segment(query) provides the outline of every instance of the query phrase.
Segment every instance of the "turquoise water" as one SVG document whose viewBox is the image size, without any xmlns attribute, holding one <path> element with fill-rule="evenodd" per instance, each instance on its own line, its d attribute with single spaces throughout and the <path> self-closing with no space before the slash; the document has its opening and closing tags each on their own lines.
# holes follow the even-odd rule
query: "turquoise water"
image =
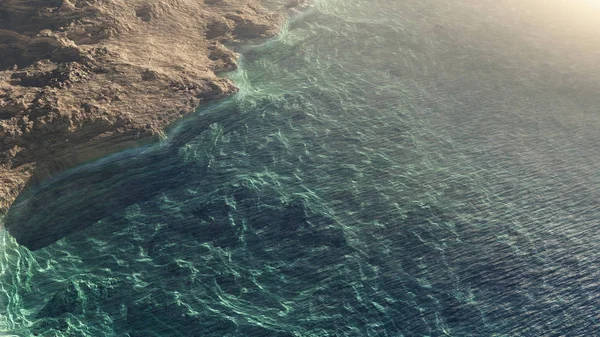
<svg viewBox="0 0 600 337">
<path fill-rule="evenodd" d="M 173 127 L 164 142 L 118 154 L 71 170 L 24 194 L 2 222 L 35 251 L 19 246 L 6 231 L 0 233 L 0 329 L 7 336 L 584 336 L 600 332 L 599 254 L 600 134 L 600 38 L 595 20 L 600 9 L 587 1 L 560 8 L 566 2 L 510 1 L 449 1 L 325 0 L 287 25 L 278 37 L 259 45 L 243 47 L 239 70 L 227 75 L 240 86 L 240 94 L 210 105 Z"/>
</svg>

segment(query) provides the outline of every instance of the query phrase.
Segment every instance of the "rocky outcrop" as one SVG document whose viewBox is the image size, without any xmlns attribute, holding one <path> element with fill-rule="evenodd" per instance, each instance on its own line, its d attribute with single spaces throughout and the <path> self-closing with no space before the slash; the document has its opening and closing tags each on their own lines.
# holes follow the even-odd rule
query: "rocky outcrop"
<svg viewBox="0 0 600 337">
<path fill-rule="evenodd" d="M 235 70 L 236 55 L 222 44 L 243 39 L 268 37 L 276 34 L 283 17 L 260 8 L 257 0 L 135 0 L 123 1 L 101 0 L 0 0 L 0 53 L 0 121 L 0 212 L 5 211 L 24 188 L 68 167 L 123 149 L 156 139 L 171 122 L 193 111 L 201 104 L 233 93 L 237 89 L 229 80 L 217 77 L 214 73 Z"/>
</svg>

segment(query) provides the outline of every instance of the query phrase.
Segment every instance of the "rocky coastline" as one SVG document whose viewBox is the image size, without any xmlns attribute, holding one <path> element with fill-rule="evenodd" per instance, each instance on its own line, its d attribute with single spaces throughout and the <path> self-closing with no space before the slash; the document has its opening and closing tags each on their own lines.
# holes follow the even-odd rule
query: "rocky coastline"
<svg viewBox="0 0 600 337">
<path fill-rule="evenodd" d="M 268 11 L 256 0 L 0 0 L 0 155 L 0 213 L 5 213 L 23 189 L 69 167 L 131 147 L 157 140 L 167 125 L 192 112 L 203 103 L 232 94 L 237 90 L 232 82 L 215 74 L 236 69 L 236 54 L 223 45 L 234 42 L 274 36 L 285 18 L 282 14 Z"/>
</svg>

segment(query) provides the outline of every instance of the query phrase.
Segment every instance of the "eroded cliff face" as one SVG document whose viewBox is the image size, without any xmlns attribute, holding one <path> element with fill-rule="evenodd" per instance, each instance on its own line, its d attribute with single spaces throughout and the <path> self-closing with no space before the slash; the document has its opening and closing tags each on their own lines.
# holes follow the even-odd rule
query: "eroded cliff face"
<svg viewBox="0 0 600 337">
<path fill-rule="evenodd" d="M 0 109 L 0 212 L 5 212 L 22 190 L 28 185 L 44 179 L 49 175 L 87 160 L 156 139 L 167 124 L 194 111 L 201 103 L 228 95 L 237 90 L 229 80 L 216 77 L 215 73 L 236 69 L 236 55 L 222 44 L 241 39 L 270 37 L 275 34 L 283 20 L 281 15 L 268 12 L 259 5 L 257 0 L 0 0 L 0 70 Z"/>
</svg>

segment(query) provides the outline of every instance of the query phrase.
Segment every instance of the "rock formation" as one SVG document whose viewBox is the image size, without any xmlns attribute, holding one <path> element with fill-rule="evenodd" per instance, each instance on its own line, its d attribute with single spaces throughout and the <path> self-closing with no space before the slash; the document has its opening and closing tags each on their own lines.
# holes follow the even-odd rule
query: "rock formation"
<svg viewBox="0 0 600 337">
<path fill-rule="evenodd" d="M 0 0 L 0 114 L 0 213 L 5 211 L 24 188 L 68 167 L 123 149 L 156 139 L 168 124 L 193 111 L 204 102 L 226 96 L 236 91 L 235 86 L 227 79 L 217 77 L 214 73 L 234 70 L 236 55 L 222 44 L 247 39 L 268 37 L 276 34 L 283 17 L 263 9 L 255 0 Z"/>
</svg>

